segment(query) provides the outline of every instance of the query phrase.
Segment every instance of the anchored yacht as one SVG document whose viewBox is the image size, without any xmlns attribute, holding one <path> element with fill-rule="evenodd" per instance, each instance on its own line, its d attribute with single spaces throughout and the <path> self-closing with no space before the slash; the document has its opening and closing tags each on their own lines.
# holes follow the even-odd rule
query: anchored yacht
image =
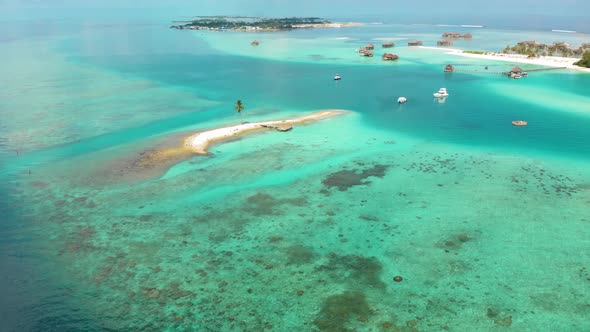
<svg viewBox="0 0 590 332">
<path fill-rule="evenodd" d="M 448 94 L 446 88 L 440 88 L 439 91 L 433 94 L 435 98 L 441 98 L 448 97 Z"/>
</svg>

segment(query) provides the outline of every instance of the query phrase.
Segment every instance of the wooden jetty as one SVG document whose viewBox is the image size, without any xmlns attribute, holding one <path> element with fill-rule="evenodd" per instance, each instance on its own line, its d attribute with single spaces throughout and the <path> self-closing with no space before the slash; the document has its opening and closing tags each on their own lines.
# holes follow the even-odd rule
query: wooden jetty
<svg viewBox="0 0 590 332">
<path fill-rule="evenodd" d="M 543 68 L 531 69 L 527 70 L 527 72 L 540 71 L 556 70 L 563 69 L 567 69 L 567 67 L 552 67 L 548 68 Z"/>
</svg>

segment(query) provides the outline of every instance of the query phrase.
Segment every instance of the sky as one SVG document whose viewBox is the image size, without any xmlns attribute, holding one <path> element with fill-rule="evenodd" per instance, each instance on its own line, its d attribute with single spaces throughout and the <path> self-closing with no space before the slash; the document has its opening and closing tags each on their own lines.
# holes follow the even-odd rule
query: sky
<svg viewBox="0 0 590 332">
<path fill-rule="evenodd" d="M 369 20 L 373 18 L 419 23 L 441 23 L 478 24 L 483 21 L 495 21 L 506 25 L 506 21 L 523 22 L 539 25 L 546 23 L 554 24 L 554 28 L 563 28 L 590 25 L 590 0 L 493 0 L 489 1 L 473 0 L 412 0 L 408 1 L 392 0 L 212 0 L 24 0 L 0 0 L 0 20 L 5 21 L 9 18 L 27 19 L 44 18 L 68 18 L 72 16 L 82 18 L 122 17 L 176 19 L 186 16 L 203 15 L 238 15 L 261 16 L 317 16 L 329 18 L 365 18 Z M 557 27 L 563 22 L 566 26 Z"/>
</svg>

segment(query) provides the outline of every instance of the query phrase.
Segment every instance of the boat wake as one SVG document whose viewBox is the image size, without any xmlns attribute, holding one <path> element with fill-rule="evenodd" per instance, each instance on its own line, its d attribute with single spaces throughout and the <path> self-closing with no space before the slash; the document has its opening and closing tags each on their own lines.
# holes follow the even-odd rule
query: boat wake
<svg viewBox="0 0 590 332">
<path fill-rule="evenodd" d="M 576 31 L 568 30 L 562 30 L 554 29 L 556 30 L 551 30 L 552 32 L 567 33 L 577 33 Z"/>
</svg>

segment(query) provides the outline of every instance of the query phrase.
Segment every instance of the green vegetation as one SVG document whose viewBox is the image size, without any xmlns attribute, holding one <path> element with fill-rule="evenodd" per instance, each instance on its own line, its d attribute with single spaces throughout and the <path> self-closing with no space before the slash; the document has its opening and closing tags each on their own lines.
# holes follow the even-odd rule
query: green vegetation
<svg viewBox="0 0 590 332">
<path fill-rule="evenodd" d="M 570 47 L 570 45 L 564 42 L 555 42 L 551 45 L 547 45 L 536 41 L 523 41 L 514 46 L 507 45 L 502 52 L 508 54 L 519 54 L 526 55 L 530 57 L 545 56 L 579 57 L 586 51 L 590 49 L 590 43 L 585 43 L 576 49 Z"/>
<path fill-rule="evenodd" d="M 240 119 L 242 119 L 242 115 L 241 111 L 244 110 L 245 106 L 243 104 L 241 100 L 237 100 L 235 105 L 234 107 L 236 111 L 240 114 Z"/>
<path fill-rule="evenodd" d="M 463 53 L 476 54 L 485 54 L 489 52 L 482 51 L 466 50 L 464 51 L 463 52 Z"/>
<path fill-rule="evenodd" d="M 296 17 L 288 18 L 267 18 L 245 17 L 208 16 L 204 16 L 183 25 L 170 26 L 171 28 L 178 29 L 205 30 L 214 30 L 218 31 L 227 30 L 288 30 L 297 28 L 297 25 L 331 23 L 318 17 L 308 17 L 300 18 Z"/>
<path fill-rule="evenodd" d="M 582 57 L 582 59 L 573 64 L 581 67 L 590 68 L 590 50 L 586 50 L 588 51 L 585 51 Z"/>
</svg>

